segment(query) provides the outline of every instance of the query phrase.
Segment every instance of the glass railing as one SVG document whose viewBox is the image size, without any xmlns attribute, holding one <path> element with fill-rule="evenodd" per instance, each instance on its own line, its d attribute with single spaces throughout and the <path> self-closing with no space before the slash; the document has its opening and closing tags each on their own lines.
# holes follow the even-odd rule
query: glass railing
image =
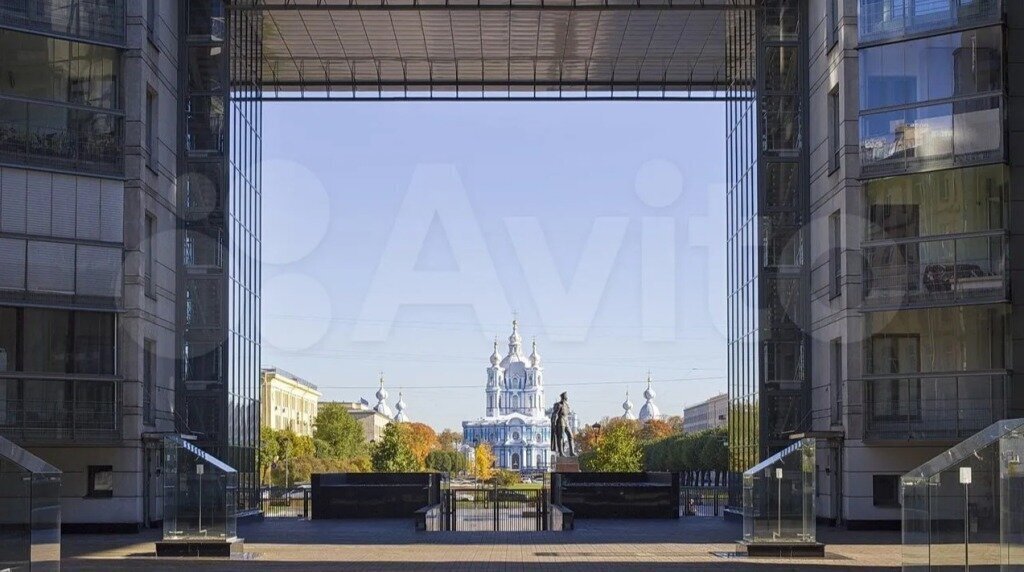
<svg viewBox="0 0 1024 572">
<path fill-rule="evenodd" d="M 164 438 L 163 495 L 164 508 L 163 531 L 163 540 L 231 540 L 237 537 L 237 514 L 236 505 L 238 478 L 236 470 L 179 436 L 171 435 Z"/>
<path fill-rule="evenodd" d="M 948 168 L 999 161 L 1005 159 L 1003 109 L 1001 97 L 990 95 L 947 103 L 932 104 L 860 115 L 860 152 L 862 176 L 866 178 Z"/>
<path fill-rule="evenodd" d="M 982 374 L 978 375 L 943 376 L 925 375 L 864 379 L 864 438 L 875 440 L 952 440 L 961 439 L 973 434 L 1004 416 L 1006 404 L 1004 395 L 1008 376 L 1004 374 Z"/>
<path fill-rule="evenodd" d="M 904 571 L 947 569 L 1019 570 L 1024 558 L 1024 529 L 1021 524 L 1024 513 L 1024 419 L 997 421 L 945 452 L 903 476 L 901 480 L 903 565 Z"/>
<path fill-rule="evenodd" d="M 63 441 L 86 442 L 115 441 L 121 439 L 121 385 L 119 381 L 74 380 L 61 381 L 21 379 L 12 379 L 4 377 L 4 386 L 15 389 L 7 395 L 25 395 L 24 385 L 34 384 L 38 391 L 33 398 L 12 399 L 0 394 L 0 434 L 16 441 L 23 442 Z M 51 387 L 46 396 L 38 390 L 44 384 Z"/>
<path fill-rule="evenodd" d="M 933 238 L 917 241 L 905 241 L 863 246 L 863 304 L 865 308 L 885 308 L 967 302 L 996 302 L 1006 300 L 1008 295 L 1007 256 L 1007 236 L 1000 234 L 996 235 L 962 238 Z"/>
<path fill-rule="evenodd" d="M 60 563 L 60 537 L 61 515 L 59 497 L 62 472 L 0 436 L 0 570 L 58 570 Z"/>
<path fill-rule="evenodd" d="M 0 5 L 0 22 L 14 27 L 120 45 L 125 43 L 126 26 L 124 0 L 4 0 Z"/>
<path fill-rule="evenodd" d="M 1002 13 L 1000 0 L 918 0 L 914 1 L 886 0 L 860 0 L 859 7 L 858 30 L 859 39 L 861 43 L 881 41 L 932 32 L 977 26 L 1000 21 Z"/>
<path fill-rule="evenodd" d="M 789 544 L 812 544 L 816 542 L 815 484 L 815 452 L 816 444 L 814 438 L 805 438 L 789 446 L 743 473 L 743 542 L 749 544 L 784 543 Z"/>
<path fill-rule="evenodd" d="M 116 175 L 123 173 L 124 157 L 124 144 L 123 135 L 124 115 L 61 105 L 0 98 L 0 158 L 28 165 L 59 168 L 92 173 Z"/>
</svg>

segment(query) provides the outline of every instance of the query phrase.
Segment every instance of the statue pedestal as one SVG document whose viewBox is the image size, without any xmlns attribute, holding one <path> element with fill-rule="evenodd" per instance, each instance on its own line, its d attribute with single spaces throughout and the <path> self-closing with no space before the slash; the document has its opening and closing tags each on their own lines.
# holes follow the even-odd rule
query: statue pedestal
<svg viewBox="0 0 1024 572">
<path fill-rule="evenodd" d="M 580 473 L 579 459 L 577 457 L 559 456 L 556 459 L 554 467 L 554 472 L 561 473 Z"/>
</svg>

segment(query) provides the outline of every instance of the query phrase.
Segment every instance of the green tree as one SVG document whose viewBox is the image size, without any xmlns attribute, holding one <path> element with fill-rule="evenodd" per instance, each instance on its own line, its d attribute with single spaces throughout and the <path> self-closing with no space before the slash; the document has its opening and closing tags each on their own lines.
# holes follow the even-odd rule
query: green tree
<svg viewBox="0 0 1024 572">
<path fill-rule="evenodd" d="M 594 448 L 592 457 L 588 458 L 588 470 L 599 472 L 639 472 L 642 468 L 643 452 L 636 428 L 629 424 L 623 423 L 613 423 L 603 431 Z"/>
<path fill-rule="evenodd" d="M 408 428 L 402 423 L 389 423 L 385 428 L 380 439 L 372 445 L 370 457 L 373 470 L 377 472 L 414 472 L 420 470 L 421 466 L 409 444 Z"/>
<path fill-rule="evenodd" d="M 261 479 L 262 484 L 271 484 L 271 474 L 273 462 L 275 463 L 280 452 L 279 447 L 279 442 L 275 431 L 268 427 L 261 427 L 260 432 L 259 462 Z"/>
<path fill-rule="evenodd" d="M 365 436 L 362 427 L 356 419 L 339 403 L 323 403 L 319 407 L 314 427 L 313 439 L 315 446 L 316 456 L 323 459 L 350 459 L 366 454 Z"/>
</svg>

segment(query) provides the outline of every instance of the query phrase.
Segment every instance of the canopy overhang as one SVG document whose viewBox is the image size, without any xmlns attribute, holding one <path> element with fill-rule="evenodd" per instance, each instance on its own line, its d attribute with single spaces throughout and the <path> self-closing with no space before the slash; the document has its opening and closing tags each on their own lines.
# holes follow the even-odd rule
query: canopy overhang
<svg viewBox="0 0 1024 572">
<path fill-rule="evenodd" d="M 235 8 L 262 11 L 262 83 L 264 99 L 488 98 L 672 98 L 725 100 L 737 80 L 727 76 L 726 49 L 730 18 L 752 7 L 753 0 L 632 0 L 371 0 L 329 1 L 259 0 Z"/>
</svg>

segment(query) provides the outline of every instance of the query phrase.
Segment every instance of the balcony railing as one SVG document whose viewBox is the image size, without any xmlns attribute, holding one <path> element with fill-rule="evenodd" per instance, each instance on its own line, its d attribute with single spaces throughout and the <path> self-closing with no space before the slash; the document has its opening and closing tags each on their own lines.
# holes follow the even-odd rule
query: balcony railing
<svg viewBox="0 0 1024 572">
<path fill-rule="evenodd" d="M 16 387 L 20 384 L 48 384 L 47 391 L 52 396 L 34 396 L 30 399 L 10 399 L 0 394 L 0 434 L 16 442 L 45 442 L 58 441 L 81 442 L 106 442 L 120 440 L 122 410 L 121 385 L 119 381 L 71 380 L 59 382 L 24 379 L 18 380 L 5 379 L 1 380 Z M 24 395 L 24 390 L 7 393 L 15 395 Z"/>
<path fill-rule="evenodd" d="M 1005 416 L 1004 390 L 1008 378 L 1007 374 L 972 374 L 955 376 L 938 376 L 926 375 L 865 379 L 864 424 L 864 438 L 876 440 L 959 440 L 967 437 Z"/>
<path fill-rule="evenodd" d="M 1008 278 L 1006 267 L 1007 239 L 1004 235 L 952 239 L 936 238 L 863 247 L 864 275 L 864 291 L 863 304 L 866 309 L 883 309 L 941 304 L 996 302 L 1006 300 L 1008 295 Z"/>
</svg>

